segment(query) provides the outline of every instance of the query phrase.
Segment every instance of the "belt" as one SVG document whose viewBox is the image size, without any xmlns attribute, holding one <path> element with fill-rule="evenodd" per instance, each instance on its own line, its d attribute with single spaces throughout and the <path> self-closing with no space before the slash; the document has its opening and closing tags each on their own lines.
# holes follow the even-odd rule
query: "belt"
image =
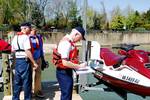
<svg viewBox="0 0 150 100">
<path fill-rule="evenodd" d="M 70 68 L 61 68 L 57 67 L 57 70 L 73 70 Z"/>
<path fill-rule="evenodd" d="M 27 60 L 29 58 L 15 58 L 18 60 Z"/>
</svg>

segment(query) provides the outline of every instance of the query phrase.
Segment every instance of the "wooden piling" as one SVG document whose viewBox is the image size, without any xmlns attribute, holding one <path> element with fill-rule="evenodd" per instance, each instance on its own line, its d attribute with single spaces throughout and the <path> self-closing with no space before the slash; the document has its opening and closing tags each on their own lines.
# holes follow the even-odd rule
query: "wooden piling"
<svg viewBox="0 0 150 100">
<path fill-rule="evenodd" d="M 3 75 L 4 90 L 4 96 L 7 96 L 13 94 L 11 93 L 11 89 L 10 76 L 10 69 L 8 56 L 10 55 L 3 53 L 2 54 L 2 62 L 3 72 L 2 77 Z"/>
</svg>

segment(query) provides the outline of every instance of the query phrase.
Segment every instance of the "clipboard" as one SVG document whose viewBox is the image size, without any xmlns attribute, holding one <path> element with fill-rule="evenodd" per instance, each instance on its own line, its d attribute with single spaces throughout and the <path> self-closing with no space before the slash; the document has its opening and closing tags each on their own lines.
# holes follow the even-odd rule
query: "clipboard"
<svg viewBox="0 0 150 100">
<path fill-rule="evenodd" d="M 88 66 L 84 68 L 74 69 L 74 70 L 77 75 L 85 74 L 94 73 L 95 71 L 89 66 Z"/>
</svg>

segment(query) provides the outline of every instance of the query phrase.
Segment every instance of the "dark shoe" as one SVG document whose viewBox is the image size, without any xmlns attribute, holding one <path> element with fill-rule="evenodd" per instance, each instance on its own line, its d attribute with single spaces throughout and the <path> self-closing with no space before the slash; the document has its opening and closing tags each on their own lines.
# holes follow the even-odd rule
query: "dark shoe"
<svg viewBox="0 0 150 100">
<path fill-rule="evenodd" d="M 32 94 L 32 98 L 34 98 L 36 96 L 33 92 Z"/>
<path fill-rule="evenodd" d="M 43 98 L 45 97 L 42 91 L 39 91 L 36 95 L 36 97 Z"/>
</svg>

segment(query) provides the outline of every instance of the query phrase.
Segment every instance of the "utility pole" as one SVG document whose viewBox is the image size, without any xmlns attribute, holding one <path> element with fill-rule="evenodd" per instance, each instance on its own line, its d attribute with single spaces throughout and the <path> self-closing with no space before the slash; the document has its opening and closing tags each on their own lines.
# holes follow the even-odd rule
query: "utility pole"
<svg viewBox="0 0 150 100">
<path fill-rule="evenodd" d="M 87 14 L 87 0 L 84 0 L 84 7 L 83 7 L 83 26 L 85 30 L 85 33 L 86 33 L 87 16 L 86 15 Z M 86 35 L 86 34 L 85 34 Z"/>
<path fill-rule="evenodd" d="M 84 0 L 83 11 L 83 27 L 85 30 L 85 38 L 87 35 L 86 25 L 87 23 L 87 15 L 86 17 L 87 9 L 87 0 Z M 82 50 L 83 48 L 82 53 L 82 61 L 86 61 L 86 41 L 82 41 Z"/>
<path fill-rule="evenodd" d="M 77 92 L 80 92 L 85 89 L 83 88 L 86 86 L 87 82 L 87 75 L 85 74 L 79 75 L 79 76 L 78 80 L 79 78 L 78 82 L 80 83 L 78 89 L 79 91 Z M 83 11 L 83 20 L 82 18 L 83 22 L 83 27 L 85 30 L 85 38 L 87 35 L 86 25 L 87 23 L 87 15 L 86 17 L 87 9 L 87 0 L 84 0 Z M 82 41 L 82 61 L 85 62 L 86 60 L 86 53 L 87 49 L 86 51 L 87 46 L 86 48 L 87 41 Z"/>
</svg>

